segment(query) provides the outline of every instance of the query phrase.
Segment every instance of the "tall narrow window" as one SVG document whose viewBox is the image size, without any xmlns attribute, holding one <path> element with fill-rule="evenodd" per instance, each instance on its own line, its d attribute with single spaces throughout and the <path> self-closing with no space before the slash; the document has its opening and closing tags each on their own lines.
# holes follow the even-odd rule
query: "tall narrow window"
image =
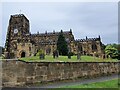
<svg viewBox="0 0 120 90">
<path fill-rule="evenodd" d="M 93 44 L 92 46 L 92 50 L 97 50 L 97 48 L 96 44 Z"/>
<path fill-rule="evenodd" d="M 79 51 L 83 51 L 82 45 L 79 45 L 78 48 Z"/>
</svg>

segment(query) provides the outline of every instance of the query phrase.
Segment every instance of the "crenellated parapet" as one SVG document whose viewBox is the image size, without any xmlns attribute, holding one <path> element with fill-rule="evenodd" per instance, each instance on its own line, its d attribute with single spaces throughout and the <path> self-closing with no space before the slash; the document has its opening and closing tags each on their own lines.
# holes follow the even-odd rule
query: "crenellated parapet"
<svg viewBox="0 0 120 90">
<path fill-rule="evenodd" d="M 98 38 L 87 38 L 86 36 L 86 39 L 77 39 L 74 41 L 78 42 L 82 42 L 95 41 L 101 41 L 100 35 Z"/>
<path fill-rule="evenodd" d="M 51 32 L 39 33 L 32 34 L 31 36 L 35 37 L 36 36 L 58 36 L 60 32 L 56 32 L 55 31 Z M 72 32 L 70 31 L 64 31 L 63 34 L 66 35 L 67 34 L 68 35 Z"/>
<path fill-rule="evenodd" d="M 29 21 L 25 16 L 24 14 L 14 14 L 16 15 L 11 15 L 11 18 L 19 18 L 23 17 L 28 21 Z"/>
</svg>

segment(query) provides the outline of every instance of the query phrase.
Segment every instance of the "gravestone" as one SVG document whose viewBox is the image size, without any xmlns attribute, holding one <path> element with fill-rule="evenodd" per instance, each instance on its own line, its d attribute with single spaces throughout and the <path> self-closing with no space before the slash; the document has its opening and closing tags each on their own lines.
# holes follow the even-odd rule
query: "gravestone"
<svg viewBox="0 0 120 90">
<path fill-rule="evenodd" d="M 40 54 L 40 57 L 38 58 L 42 59 L 40 60 L 45 59 L 45 55 L 44 54 Z"/>
<path fill-rule="evenodd" d="M 53 51 L 53 57 L 55 60 L 55 51 Z"/>
<path fill-rule="evenodd" d="M 68 59 L 71 59 L 71 53 L 69 51 L 68 55 Z"/>
<path fill-rule="evenodd" d="M 58 59 L 59 55 L 58 50 L 56 50 L 56 56 Z"/>
<path fill-rule="evenodd" d="M 79 52 L 77 55 L 77 60 L 81 60 L 81 54 Z"/>
<path fill-rule="evenodd" d="M 59 55 L 58 50 L 54 50 L 56 51 L 53 51 L 53 57 L 54 59 L 59 57 Z"/>
</svg>

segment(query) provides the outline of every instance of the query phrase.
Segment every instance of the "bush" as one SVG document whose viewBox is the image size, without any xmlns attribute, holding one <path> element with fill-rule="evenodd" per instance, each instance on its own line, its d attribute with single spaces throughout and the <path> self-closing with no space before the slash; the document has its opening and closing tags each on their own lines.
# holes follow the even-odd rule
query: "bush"
<svg viewBox="0 0 120 90">
<path fill-rule="evenodd" d="M 68 55 L 72 56 L 76 54 L 72 52 L 70 52 L 69 51 Z"/>
<path fill-rule="evenodd" d="M 36 55 L 37 56 L 41 56 L 39 55 L 44 54 L 43 50 L 39 50 Z"/>
<path fill-rule="evenodd" d="M 40 59 L 45 59 L 45 55 L 43 51 L 44 50 L 39 50 L 36 55 L 37 57 L 38 55 Z"/>
<path fill-rule="evenodd" d="M 114 59 L 118 57 L 118 49 L 113 45 L 107 45 L 105 49 L 105 53 L 110 56 L 110 57 Z"/>
</svg>

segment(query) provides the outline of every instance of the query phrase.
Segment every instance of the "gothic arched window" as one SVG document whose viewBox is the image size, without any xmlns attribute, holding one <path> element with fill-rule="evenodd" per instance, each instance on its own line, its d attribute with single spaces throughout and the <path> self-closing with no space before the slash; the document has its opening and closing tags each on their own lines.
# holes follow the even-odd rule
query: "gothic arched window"
<svg viewBox="0 0 120 90">
<path fill-rule="evenodd" d="M 78 48 L 79 51 L 83 51 L 82 45 L 79 45 Z"/>
<path fill-rule="evenodd" d="M 50 47 L 46 49 L 46 54 L 48 54 L 48 56 L 51 52 L 51 48 Z"/>
<path fill-rule="evenodd" d="M 92 50 L 97 50 L 97 45 L 96 44 L 92 44 Z"/>
</svg>

